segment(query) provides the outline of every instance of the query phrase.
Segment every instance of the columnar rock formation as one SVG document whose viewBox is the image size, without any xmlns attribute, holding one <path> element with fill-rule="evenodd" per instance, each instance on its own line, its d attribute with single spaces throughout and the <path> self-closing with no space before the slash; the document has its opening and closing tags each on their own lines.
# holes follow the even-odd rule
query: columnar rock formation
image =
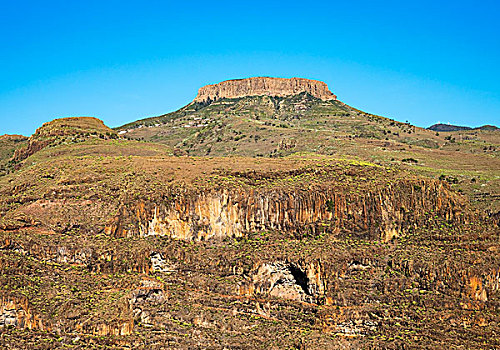
<svg viewBox="0 0 500 350">
<path fill-rule="evenodd" d="M 40 319 L 38 315 L 34 314 L 32 309 L 27 299 L 22 297 L 0 295 L 0 329 L 8 327 L 14 327 L 32 329 L 45 329 L 41 319 Z"/>
<path fill-rule="evenodd" d="M 178 197 L 175 202 L 163 203 L 139 203 L 136 208 L 122 209 L 106 228 L 105 233 L 119 237 L 139 234 L 143 236 L 159 235 L 177 239 L 198 241 L 212 238 L 241 237 L 246 233 L 262 230 L 277 230 L 300 233 L 305 232 L 316 232 L 328 226 L 335 231 L 346 229 L 363 232 L 369 237 L 387 241 L 398 235 L 419 220 L 425 218 L 425 213 L 431 211 L 440 216 L 449 220 L 463 220 L 464 204 L 463 200 L 445 187 L 442 182 L 431 180 L 402 181 L 392 188 L 388 187 L 382 190 L 357 194 L 340 193 L 329 187 L 306 191 L 246 190 L 229 190 L 206 192 Z"/>
<path fill-rule="evenodd" d="M 307 92 L 313 96 L 323 100 L 335 100 L 336 96 L 329 90 L 326 83 L 319 81 L 300 78 L 294 78 L 288 79 L 282 78 L 260 77 L 252 77 L 252 78 L 233 80 L 228 80 L 217 84 L 204 86 L 199 91 L 197 96 L 194 101 L 197 102 L 205 102 L 217 100 L 224 98 L 239 98 L 247 96 L 259 96 L 263 95 L 272 96 L 278 96 L 282 97 L 287 96 L 296 95 L 303 92 Z"/>
</svg>

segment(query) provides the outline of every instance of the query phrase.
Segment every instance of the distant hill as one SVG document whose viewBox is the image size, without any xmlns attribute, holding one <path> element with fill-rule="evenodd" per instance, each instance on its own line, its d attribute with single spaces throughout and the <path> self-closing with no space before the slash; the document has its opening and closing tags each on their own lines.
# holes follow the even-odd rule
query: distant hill
<svg viewBox="0 0 500 350">
<path fill-rule="evenodd" d="M 472 128 L 464 126 L 460 126 L 448 124 L 435 124 L 427 128 L 430 130 L 440 132 L 447 132 L 465 130 L 472 130 Z"/>
<path fill-rule="evenodd" d="M 475 128 L 475 129 L 479 130 L 483 130 L 494 131 L 499 130 L 499 128 L 493 125 L 483 125 L 483 126 Z"/>
<path fill-rule="evenodd" d="M 465 126 L 460 126 L 449 124 L 444 124 L 438 123 L 440 124 L 435 124 L 426 129 L 439 132 L 448 132 L 466 130 L 498 130 L 498 127 L 491 125 L 486 125 L 474 128 L 469 127 Z"/>
</svg>

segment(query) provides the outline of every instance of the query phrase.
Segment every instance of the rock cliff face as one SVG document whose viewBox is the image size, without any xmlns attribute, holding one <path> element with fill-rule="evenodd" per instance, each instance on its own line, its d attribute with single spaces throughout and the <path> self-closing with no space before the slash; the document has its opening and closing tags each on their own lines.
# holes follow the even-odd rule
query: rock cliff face
<svg viewBox="0 0 500 350">
<path fill-rule="evenodd" d="M 247 233 L 262 230 L 278 230 L 298 234 L 317 233 L 326 229 L 336 232 L 345 229 L 361 233 L 368 238 L 388 241 L 404 232 L 420 220 L 425 220 L 426 213 L 433 213 L 449 220 L 464 221 L 465 202 L 453 192 L 449 191 L 441 181 L 402 181 L 394 186 L 375 191 L 363 193 L 341 193 L 332 188 L 326 187 L 310 190 L 281 191 L 257 189 L 242 190 L 242 189 L 215 191 L 179 196 L 174 202 L 158 203 L 139 203 L 127 209 L 122 207 L 118 215 L 111 220 L 105 231 L 109 235 L 119 237 L 139 235 L 143 236 L 167 236 L 175 239 L 201 241 L 213 238 L 240 237 Z"/>
<path fill-rule="evenodd" d="M 32 329 L 45 329 L 41 319 L 33 311 L 26 298 L 11 296 L 6 296 L 2 295 L 0 298 L 0 329 L 5 328 L 12 327 Z"/>
<path fill-rule="evenodd" d="M 325 284 L 322 278 L 321 264 L 317 261 L 313 261 L 307 264 L 298 264 L 285 261 L 262 263 L 252 275 L 252 278 L 247 280 L 239 286 L 239 294 L 249 296 L 257 295 L 272 296 L 290 300 L 301 301 L 312 303 L 319 303 L 325 292 Z"/>
<path fill-rule="evenodd" d="M 197 102 L 209 102 L 225 98 L 239 98 L 247 96 L 258 96 L 262 95 L 273 96 L 279 96 L 281 97 L 295 95 L 303 92 L 307 92 L 313 96 L 323 100 L 335 100 L 336 96 L 329 90 L 327 85 L 323 82 L 301 78 L 294 78 L 288 79 L 282 78 L 260 77 L 255 77 L 244 79 L 223 81 L 217 84 L 204 86 L 199 91 L 197 96 L 194 101 Z"/>
</svg>

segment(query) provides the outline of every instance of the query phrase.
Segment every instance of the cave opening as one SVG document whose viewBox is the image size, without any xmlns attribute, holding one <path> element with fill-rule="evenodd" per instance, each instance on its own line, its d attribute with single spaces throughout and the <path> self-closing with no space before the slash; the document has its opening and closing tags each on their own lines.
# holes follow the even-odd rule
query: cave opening
<svg viewBox="0 0 500 350">
<path fill-rule="evenodd" d="M 296 282 L 307 295 L 311 295 L 308 288 L 309 280 L 305 272 L 301 269 L 293 264 L 289 264 L 288 268 L 290 272 L 294 278 Z"/>
</svg>

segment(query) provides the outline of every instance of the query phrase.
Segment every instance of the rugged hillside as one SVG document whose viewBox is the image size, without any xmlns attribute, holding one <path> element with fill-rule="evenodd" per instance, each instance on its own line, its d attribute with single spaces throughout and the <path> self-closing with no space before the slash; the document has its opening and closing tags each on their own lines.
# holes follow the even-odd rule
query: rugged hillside
<svg viewBox="0 0 500 350">
<path fill-rule="evenodd" d="M 232 155 L 274 157 L 287 155 L 298 152 L 313 152 L 327 155 L 344 154 L 375 158 L 380 157 L 382 152 L 370 152 L 374 140 L 387 149 L 408 150 L 410 146 L 425 150 L 438 150 L 492 155 L 497 158 L 500 145 L 499 131 L 478 129 L 464 132 L 470 132 L 467 137 L 459 139 L 454 133 L 441 133 L 363 112 L 334 99 L 322 99 L 305 92 L 289 95 L 287 90 L 280 96 L 274 96 L 274 92 L 257 96 L 246 96 L 235 98 L 222 97 L 214 101 L 205 99 L 203 91 L 212 91 L 213 85 L 200 88 L 200 95 L 191 103 L 177 111 L 164 115 L 137 121 L 117 128 L 121 136 L 128 138 L 163 143 L 173 148 L 177 148 L 179 153 L 201 156 L 219 156 Z"/>
<path fill-rule="evenodd" d="M 10 171 L 11 171 L 13 167 L 13 163 L 12 159 L 17 148 L 18 149 L 24 147 L 27 142 L 28 138 L 24 136 L 20 135 L 0 135 L 0 176 L 4 175 Z"/>
<path fill-rule="evenodd" d="M 266 230 L 278 230 L 300 235 L 320 231 L 328 227 L 330 231 L 355 230 L 367 238 L 389 240 L 421 220 L 425 212 L 433 211 L 448 220 L 468 221 L 468 216 L 464 200 L 449 190 L 448 183 L 419 177 L 400 170 L 383 168 L 375 164 L 321 157 L 317 159 L 299 156 L 288 159 L 220 158 L 200 158 L 172 157 L 151 145 L 125 140 L 90 142 L 44 149 L 28 159 L 37 166 L 24 167 L 3 181 L 0 228 L 11 230 L 35 223 L 48 229 L 64 231 L 73 224 L 82 229 L 97 232 L 104 231 L 117 237 L 158 235 L 189 240 L 205 240 L 214 237 L 220 239 L 243 236 L 248 233 Z M 139 156 L 141 146 L 149 146 L 152 156 L 163 155 L 155 158 Z M 93 202 L 100 203 L 96 208 L 92 207 Z"/>
<path fill-rule="evenodd" d="M 166 146 L 121 139 L 102 139 L 88 135 L 77 143 L 57 143 L 30 155 L 17 171 L 0 178 L 0 295 L 0 327 L 10 328 L 0 340 L 8 348 L 30 348 L 45 343 L 53 347 L 71 345 L 85 347 L 131 346 L 135 348 L 168 347 L 275 347 L 329 348 L 362 347 L 440 347 L 465 344 L 469 348 L 498 345 L 491 335 L 498 331 L 499 281 L 498 231 L 490 219 L 472 209 L 465 198 L 451 189 L 447 182 L 414 174 L 411 170 L 310 154 L 278 158 L 251 158 L 175 157 Z"/>
<path fill-rule="evenodd" d="M 69 118 L 60 118 L 44 124 L 30 137 L 26 146 L 16 150 L 12 160 L 15 162 L 20 162 L 35 153 L 47 147 L 56 146 L 62 144 L 82 142 L 91 138 L 109 139 L 117 137 L 117 133 L 105 125 L 102 121 L 96 118 L 90 117 L 73 117 Z"/>
<path fill-rule="evenodd" d="M 172 114 L 133 123 L 114 132 L 95 118 L 64 118 L 45 124 L 28 140 L 23 140 L 11 161 L 16 167 L 0 177 L 0 347 L 12 349 L 107 348 L 161 349 L 174 348 L 240 348 L 351 349 L 366 348 L 403 349 L 500 348 L 500 222 L 498 136 L 494 130 L 470 130 L 440 134 L 358 111 L 334 99 L 321 100 L 305 92 L 283 96 L 256 96 L 195 102 Z"/>
<path fill-rule="evenodd" d="M 480 129 L 441 133 L 363 112 L 336 100 L 322 100 L 303 92 L 293 95 L 281 97 L 263 95 L 238 98 L 222 98 L 214 102 L 193 102 L 177 111 L 157 117 L 142 120 L 116 128 L 122 138 L 166 144 L 177 155 L 212 156 L 236 155 L 250 157 L 277 158 L 305 152 L 338 157 L 351 157 L 382 165 L 404 167 L 423 175 L 445 179 L 456 189 L 468 194 L 477 206 L 492 215 L 500 211 L 500 180 L 496 169 L 500 168 L 500 132 L 496 130 L 484 130 Z"/>
</svg>

